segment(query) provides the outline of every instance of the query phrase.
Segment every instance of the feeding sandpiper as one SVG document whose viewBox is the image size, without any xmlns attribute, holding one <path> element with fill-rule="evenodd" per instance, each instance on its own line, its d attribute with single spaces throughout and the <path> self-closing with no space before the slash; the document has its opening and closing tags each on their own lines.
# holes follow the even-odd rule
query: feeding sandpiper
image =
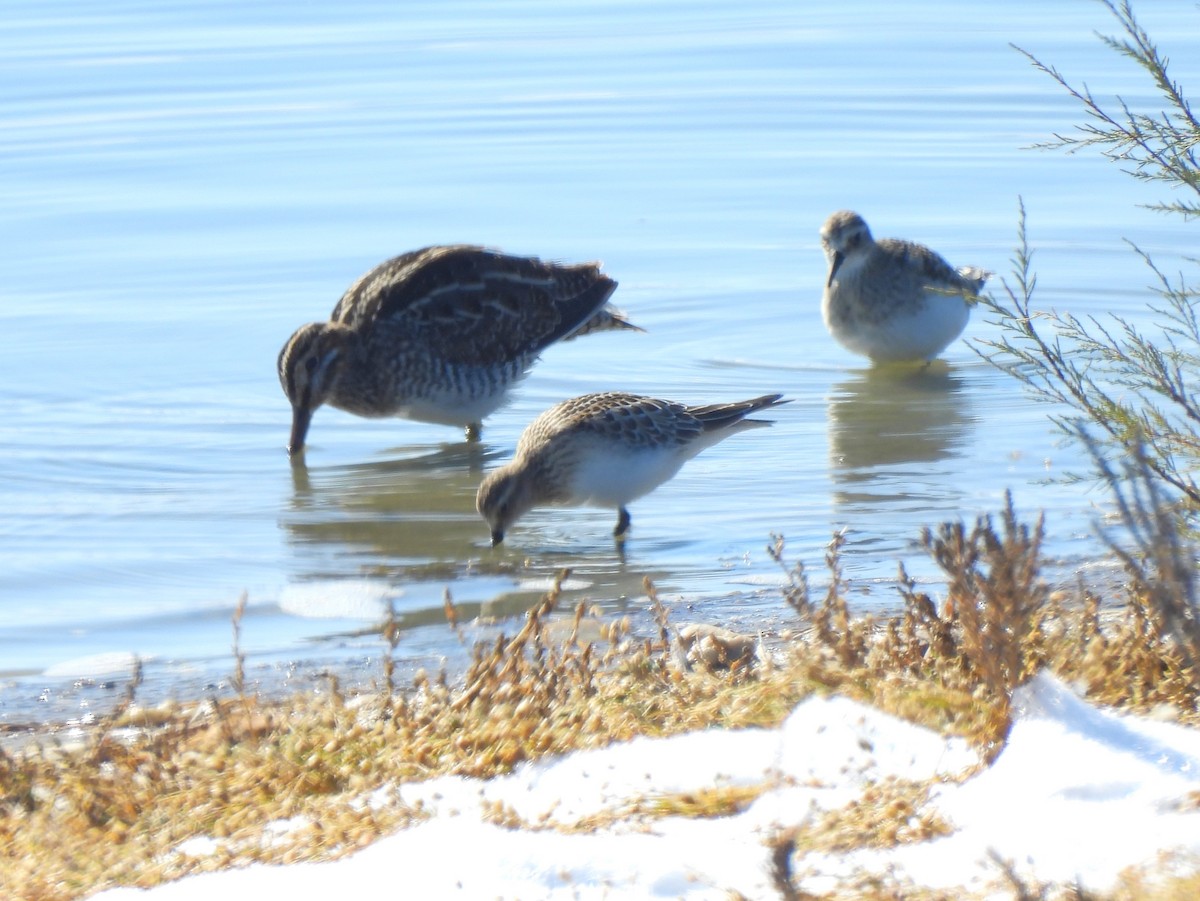
<svg viewBox="0 0 1200 901">
<path fill-rule="evenodd" d="M 622 541 L 631 522 L 626 505 L 670 479 L 688 459 L 736 432 L 770 424 L 767 420 L 746 419 L 750 414 L 784 402 L 778 393 L 739 402 L 694 406 L 619 392 L 588 394 L 562 402 L 539 415 L 521 434 L 513 460 L 486 476 L 477 492 L 477 509 L 489 525 L 493 545 L 501 543 L 508 528 L 533 507 L 556 505 L 586 505 L 616 508 L 619 516 L 613 536 Z"/>
<path fill-rule="evenodd" d="M 556 341 L 611 327 L 638 330 L 607 303 L 617 283 L 600 272 L 599 264 L 562 265 L 465 245 L 427 247 L 381 263 L 354 283 L 336 304 L 329 321 L 303 325 L 286 342 L 277 360 L 278 375 L 294 411 L 288 449 L 294 455 L 302 451 L 313 412 L 324 403 L 366 417 L 399 416 L 421 421 L 465 427 L 468 439 L 478 439 L 482 420 L 505 402 L 509 389 L 526 374 L 544 348 Z"/>
<path fill-rule="evenodd" d="M 821 309 L 827 329 L 843 346 L 876 362 L 926 361 L 932 359 L 961 334 L 969 320 L 970 308 L 990 273 L 971 267 L 953 268 L 941 256 L 923 245 L 898 239 L 874 240 L 862 216 L 848 210 L 833 213 L 821 228 L 821 241 L 830 266 Z"/>
</svg>

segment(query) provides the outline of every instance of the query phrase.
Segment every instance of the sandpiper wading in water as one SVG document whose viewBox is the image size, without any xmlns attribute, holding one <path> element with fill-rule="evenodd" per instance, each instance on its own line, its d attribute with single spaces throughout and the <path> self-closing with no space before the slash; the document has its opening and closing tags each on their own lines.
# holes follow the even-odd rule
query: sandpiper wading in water
<svg viewBox="0 0 1200 901">
<path fill-rule="evenodd" d="M 848 349 L 878 362 L 925 361 L 932 359 L 960 335 L 969 320 L 970 308 L 990 273 L 971 267 L 953 268 L 942 257 L 923 245 L 896 239 L 874 240 L 864 219 L 852 211 L 839 211 L 830 216 L 821 229 L 822 244 L 830 265 L 822 303 L 823 319 L 832 336 Z"/>
<path fill-rule="evenodd" d="M 746 419 L 750 414 L 785 402 L 778 393 L 739 402 L 694 406 L 625 393 L 611 392 L 584 395 L 563 402 L 541 413 L 521 434 L 513 460 L 486 476 L 477 492 L 477 509 L 489 525 L 493 546 L 503 541 L 507 529 L 531 508 L 552 505 L 588 505 L 615 508 L 619 514 L 613 536 L 622 542 L 631 522 L 626 505 L 672 478 L 686 461 L 735 432 L 771 424 L 766 420 Z"/>
</svg>

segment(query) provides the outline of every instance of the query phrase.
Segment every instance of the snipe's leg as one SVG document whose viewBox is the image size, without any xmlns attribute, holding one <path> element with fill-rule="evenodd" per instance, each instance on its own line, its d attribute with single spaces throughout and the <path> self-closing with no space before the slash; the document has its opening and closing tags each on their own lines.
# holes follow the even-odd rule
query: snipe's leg
<svg viewBox="0 0 1200 901">
<path fill-rule="evenodd" d="M 473 423 L 469 423 L 465 428 L 465 437 L 468 442 L 477 442 L 480 440 L 481 432 L 481 423 L 475 422 Z"/>
</svg>

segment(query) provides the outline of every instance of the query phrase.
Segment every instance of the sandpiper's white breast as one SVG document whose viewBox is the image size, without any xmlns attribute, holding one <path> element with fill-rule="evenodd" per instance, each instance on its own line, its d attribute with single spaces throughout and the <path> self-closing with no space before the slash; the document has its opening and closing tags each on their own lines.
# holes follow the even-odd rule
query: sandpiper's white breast
<svg viewBox="0 0 1200 901">
<path fill-rule="evenodd" d="M 879 362 L 915 361 L 932 359 L 963 333 L 971 315 L 969 305 L 960 297 L 927 290 L 918 295 L 922 302 L 895 309 L 889 315 L 877 317 L 852 317 L 845 314 L 839 315 L 827 302 L 822 311 L 826 326 L 835 339 L 849 350 Z"/>
<path fill-rule="evenodd" d="M 601 507 L 620 507 L 648 493 L 674 476 L 691 454 L 685 454 L 678 445 L 642 447 L 629 447 L 617 441 L 608 441 L 588 436 L 585 446 L 581 447 L 575 464 L 567 479 L 573 503 Z"/>
</svg>

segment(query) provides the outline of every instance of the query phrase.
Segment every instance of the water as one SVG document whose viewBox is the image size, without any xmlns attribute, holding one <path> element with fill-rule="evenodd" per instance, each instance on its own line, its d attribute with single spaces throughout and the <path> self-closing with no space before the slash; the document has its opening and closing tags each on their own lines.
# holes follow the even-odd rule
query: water
<svg viewBox="0 0 1200 901">
<path fill-rule="evenodd" d="M 0 717 L 64 690 L 63 679 L 123 668 L 136 653 L 160 690 L 186 693 L 229 671 L 230 616 L 244 591 L 249 603 L 240 638 L 252 665 L 285 673 L 361 663 L 368 679 L 381 643 L 364 634 L 390 602 L 408 628 L 399 653 L 421 658 L 457 651 L 441 615 L 447 587 L 466 615 L 518 615 L 563 566 L 574 570 L 568 597 L 637 613 L 647 575 L 678 616 L 758 629 L 783 621 L 779 572 L 763 549 L 778 532 L 819 581 L 823 549 L 835 529 L 847 529 L 846 567 L 864 609 L 893 606 L 896 560 L 925 580 L 937 575 L 909 546 L 922 525 L 999 510 L 1009 488 L 1021 513 L 1047 512 L 1050 555 L 1069 568 L 1096 555 L 1090 526 L 1103 496 L 1045 480 L 1084 467 L 1075 449 L 1058 445 L 1046 411 L 959 341 L 928 372 L 885 378 L 831 342 L 817 307 L 825 268 L 816 233 L 829 211 L 858 209 L 878 234 L 923 240 L 957 263 L 1008 271 L 1019 195 L 1026 199 L 1042 306 L 1141 319 L 1151 278 L 1121 239 L 1131 237 L 1171 267 L 1190 249 L 1180 225 L 1135 206 L 1162 197 L 1099 160 L 1022 150 L 1081 119 L 1069 100 L 1008 45 L 1014 41 L 1100 93 L 1153 104 L 1139 73 L 1099 45 L 1092 32 L 1114 30 L 1099 5 L 916 3 L 681 2 L 336 4 L 134 3 L 106 6 L 14 2 L 5 6 L 5 52 L 0 55 L 0 205 L 6 276 L 0 295 L 0 512 Z M 487 422 L 482 448 L 468 448 L 453 430 L 415 423 L 359 420 L 327 408 L 316 413 L 305 468 L 293 468 L 284 451 L 290 412 L 274 375 L 277 351 L 296 325 L 325 317 L 349 283 L 384 257 L 432 243 L 463 241 L 564 260 L 601 259 L 620 285 L 615 299 L 647 334 L 605 334 L 551 348 L 508 408 Z M 671 483 L 635 505 L 626 560 L 613 551 L 609 511 L 539 511 L 512 530 L 504 549 L 492 551 L 472 501 L 481 474 L 508 456 L 523 425 L 560 398 L 609 387 L 700 403 L 781 391 L 791 398 L 773 429 L 741 434 L 698 457 Z M 1200 33 L 1195 15 L 1143 9 L 1144 22 L 1184 64 Z M 997 330 L 977 315 L 967 336 L 993 338 Z"/>
</svg>

